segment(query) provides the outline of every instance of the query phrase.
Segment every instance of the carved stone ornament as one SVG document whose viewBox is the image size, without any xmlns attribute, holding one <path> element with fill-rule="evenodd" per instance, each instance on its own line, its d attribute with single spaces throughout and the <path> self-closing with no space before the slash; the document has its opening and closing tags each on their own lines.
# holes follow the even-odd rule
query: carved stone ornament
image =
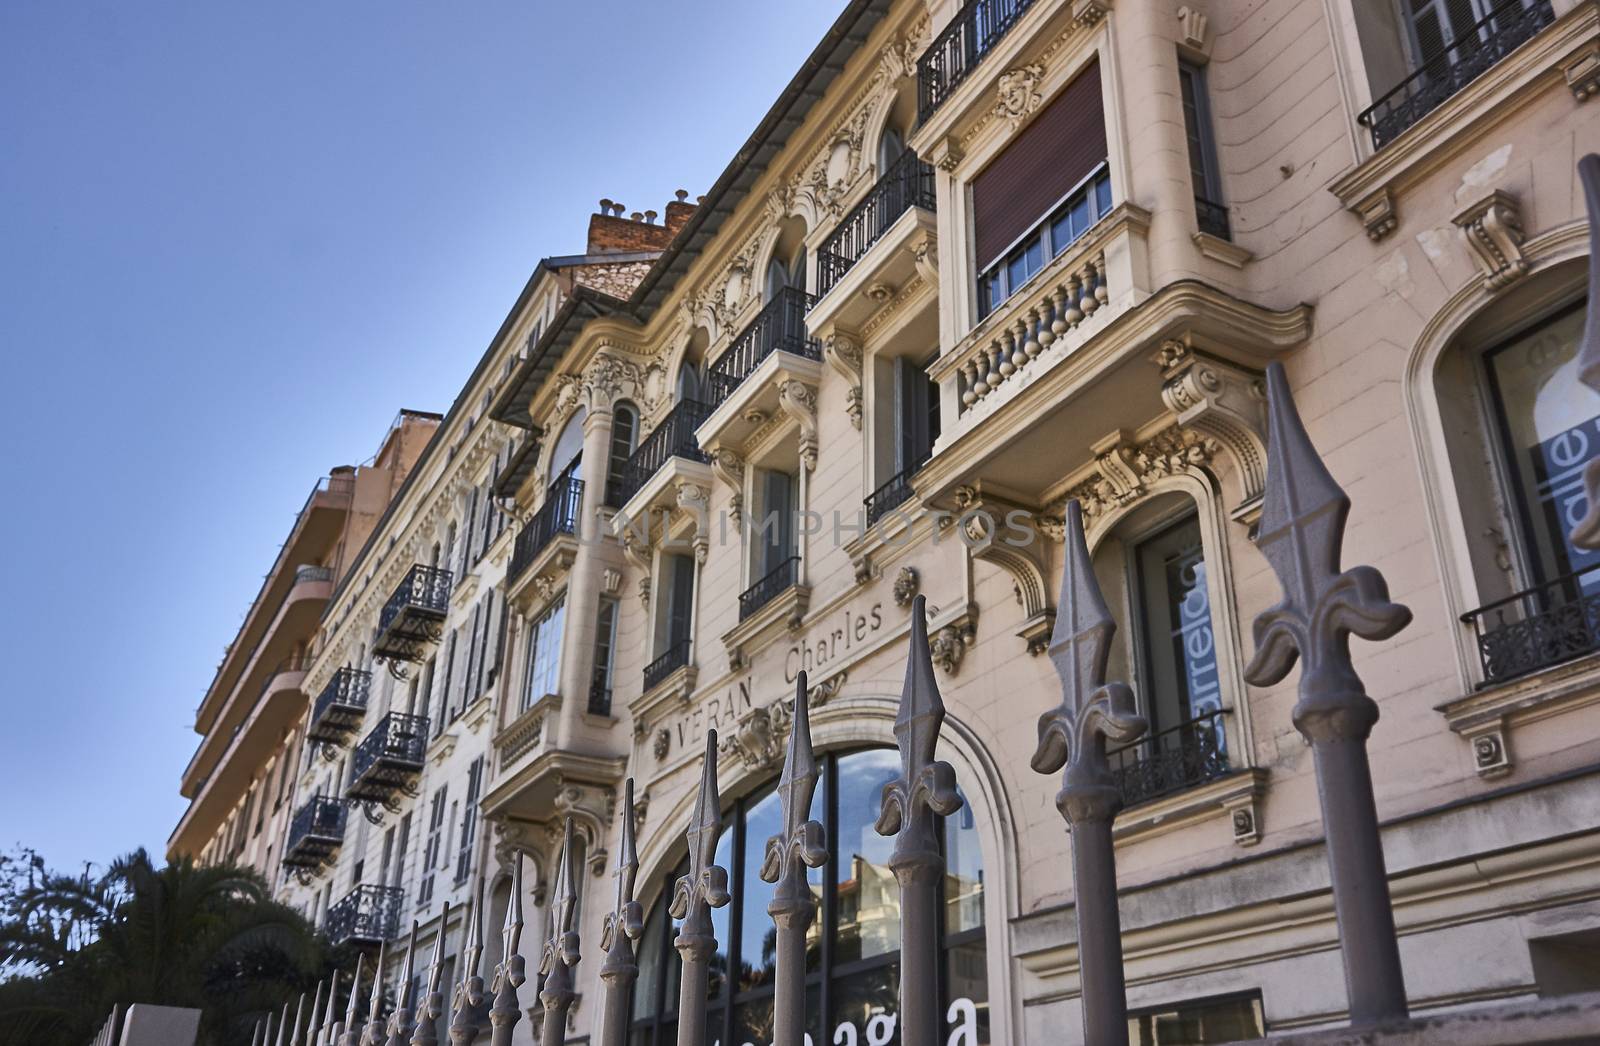
<svg viewBox="0 0 1600 1046">
<path fill-rule="evenodd" d="M 848 679 L 848 672 L 841 670 L 821 682 L 811 685 L 807 693 L 807 703 L 811 708 L 819 707 L 831 701 L 839 695 Z"/>
<path fill-rule="evenodd" d="M 902 607 L 908 606 L 919 592 L 920 586 L 920 575 L 916 568 L 911 566 L 905 566 L 900 569 L 892 588 L 892 597 L 896 605 Z"/>
<path fill-rule="evenodd" d="M 1092 27 L 1102 21 L 1110 11 L 1112 4 L 1112 0 L 1073 0 L 1073 21 L 1075 25 L 1084 28 Z"/>
<path fill-rule="evenodd" d="M 765 769 L 775 764 L 783 751 L 783 742 L 791 724 L 791 714 L 787 706 L 780 702 L 771 705 L 754 708 L 741 717 L 733 730 L 721 740 L 719 754 L 735 756 L 747 770 L 754 771 Z"/>
<path fill-rule="evenodd" d="M 862 350 L 857 338 L 842 332 L 834 332 L 824 341 L 824 357 L 847 382 L 847 413 L 854 428 L 860 430 L 862 426 Z"/>
<path fill-rule="evenodd" d="M 1394 231 L 1397 226 L 1397 214 L 1392 193 L 1386 185 L 1375 190 L 1367 196 L 1356 202 L 1353 208 L 1362 221 L 1371 240 L 1378 241 Z"/>
<path fill-rule="evenodd" d="M 1042 103 L 1042 95 L 1036 90 L 1045 73 L 1042 63 L 1031 63 L 1000 74 L 997 86 L 998 97 L 993 112 L 996 117 L 1008 120 L 1014 129 L 1030 116 Z"/>
<path fill-rule="evenodd" d="M 931 661 L 949 676 L 956 676 L 967 651 L 976 642 L 976 607 L 969 607 L 968 611 L 962 618 L 939 629 L 930 638 Z M 923 598 L 919 595 L 915 598 L 913 606 Z"/>
<path fill-rule="evenodd" d="M 1207 16 L 1195 7 L 1189 6 L 1180 6 L 1177 11 L 1179 23 L 1179 42 L 1190 51 L 1202 57 L 1209 53 L 1210 43 L 1210 36 Z"/>
<path fill-rule="evenodd" d="M 1239 470 L 1244 495 L 1235 516 L 1254 515 L 1264 488 L 1266 468 L 1265 422 L 1265 394 L 1261 374 L 1193 351 L 1183 341 L 1165 342 L 1157 357 L 1162 370 L 1162 398 L 1184 428 L 1208 437 L 1229 452 Z"/>
<path fill-rule="evenodd" d="M 1452 218 L 1453 223 L 1459 228 L 1479 267 L 1483 271 L 1486 286 L 1492 291 L 1501 289 L 1524 275 L 1529 269 L 1521 248 L 1524 237 L 1523 225 L 1519 207 L 1514 197 L 1496 188 L 1491 193 L 1468 204 Z"/>
<path fill-rule="evenodd" d="M 1569 59 L 1563 62 L 1562 69 L 1564 77 L 1575 100 L 1581 103 L 1600 92 L 1600 45 L 1591 43 Z"/>
<path fill-rule="evenodd" d="M 788 417 L 796 422 L 799 428 L 799 455 L 804 466 L 808 472 L 814 471 L 817 463 L 818 443 L 816 389 L 796 379 L 780 379 L 776 384 L 780 408 Z"/>
<path fill-rule="evenodd" d="M 735 527 L 740 525 L 743 515 L 743 490 L 745 471 L 745 464 L 743 458 L 733 451 L 725 448 L 718 448 L 711 456 L 711 465 L 714 476 L 731 490 L 729 517 Z"/>
<path fill-rule="evenodd" d="M 1587 154 L 1578 162 L 1578 172 L 1584 192 L 1589 226 L 1590 247 L 1586 317 L 1577 361 L 1580 381 L 1592 390 L 1600 391 L 1600 300 L 1600 222 L 1600 155 Z M 1600 549 L 1600 457 L 1587 463 L 1583 478 L 1588 507 L 1585 517 L 1574 526 L 1570 536 L 1573 543 L 1581 548 Z"/>
<path fill-rule="evenodd" d="M 1148 485 L 1161 478 L 1207 466 L 1217 449 L 1215 441 L 1175 424 L 1136 445 L 1124 431 L 1113 432 L 1091 446 L 1096 462 L 1095 474 L 1070 489 L 1066 497 L 1080 501 L 1085 517 L 1091 522 L 1101 514 L 1141 498 L 1147 493 Z"/>
<path fill-rule="evenodd" d="M 656 732 L 652 747 L 652 753 L 657 761 L 665 760 L 671 748 L 671 731 L 664 727 Z"/>
</svg>

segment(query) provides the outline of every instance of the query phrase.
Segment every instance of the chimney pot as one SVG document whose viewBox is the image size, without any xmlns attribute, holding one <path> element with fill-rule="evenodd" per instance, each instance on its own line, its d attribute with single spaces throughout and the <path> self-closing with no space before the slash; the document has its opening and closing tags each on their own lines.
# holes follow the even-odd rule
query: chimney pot
<svg viewBox="0 0 1600 1046">
<path fill-rule="evenodd" d="M 613 205 L 613 215 L 619 217 L 623 215 L 624 211 L 624 204 L 620 202 L 615 202 Z"/>
<path fill-rule="evenodd" d="M 634 211 L 629 214 L 630 221 L 639 222 L 643 220 L 643 214 L 638 211 Z"/>
<path fill-rule="evenodd" d="M 696 201 L 697 205 L 703 205 L 706 197 L 703 194 L 696 197 Z"/>
<path fill-rule="evenodd" d="M 649 224 L 654 224 L 658 215 L 658 212 L 651 210 L 646 210 L 644 214 L 645 221 Z"/>
<path fill-rule="evenodd" d="M 678 202 L 682 202 L 686 201 L 689 195 L 688 191 L 684 189 L 679 189 L 675 191 L 675 196 Z"/>
<path fill-rule="evenodd" d="M 613 204 L 611 200 L 607 198 L 601 198 L 599 202 L 600 212 L 603 214 L 609 214 Z"/>
</svg>

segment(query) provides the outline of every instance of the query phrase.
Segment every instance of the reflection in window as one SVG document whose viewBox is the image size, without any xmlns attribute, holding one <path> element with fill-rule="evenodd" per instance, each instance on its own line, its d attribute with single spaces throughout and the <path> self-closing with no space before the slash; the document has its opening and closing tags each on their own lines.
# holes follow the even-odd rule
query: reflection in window
<svg viewBox="0 0 1600 1046">
<path fill-rule="evenodd" d="M 820 903 L 807 943 L 808 991 L 806 1029 L 815 1044 L 897 1042 L 899 890 L 887 863 L 894 843 L 873 830 L 883 785 L 899 774 L 898 754 L 884 749 L 825 756 L 811 816 L 827 826 L 830 858 L 824 868 L 810 870 L 810 880 Z M 707 1044 L 763 1044 L 772 1042 L 775 930 L 768 910 L 775 888 L 758 877 L 767 839 L 781 830 L 781 802 L 769 786 L 732 805 L 718 848 L 718 862 L 729 869 L 733 903 L 713 914 L 720 951 L 712 958 Z M 954 1008 L 957 1027 L 971 1026 L 975 1044 L 990 1043 L 984 923 L 984 874 L 973 815 L 965 807 L 943 825 L 948 872 L 945 882 L 941 1013 Z M 640 973 L 635 992 L 630 1046 L 674 1046 L 679 960 L 670 943 L 678 930 L 659 899 L 652 909 L 638 947 Z"/>
<path fill-rule="evenodd" d="M 1257 992 L 1239 996 L 1199 1000 L 1130 1013 L 1128 1020 L 1130 1046 L 1197 1046 L 1257 1039 L 1266 1034 L 1261 995 Z"/>
<path fill-rule="evenodd" d="M 522 709 L 526 710 L 545 695 L 558 693 L 559 687 L 559 667 L 564 615 L 564 596 L 535 620 L 527 629 L 527 649 L 526 682 L 523 693 Z"/>
</svg>

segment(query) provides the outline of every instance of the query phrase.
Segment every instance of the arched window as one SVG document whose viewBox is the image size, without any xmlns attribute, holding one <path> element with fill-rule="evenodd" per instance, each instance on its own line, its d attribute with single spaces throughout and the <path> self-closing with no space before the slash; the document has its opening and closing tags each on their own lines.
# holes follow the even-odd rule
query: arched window
<svg viewBox="0 0 1600 1046">
<path fill-rule="evenodd" d="M 900 159 L 905 151 L 905 144 L 900 131 L 891 124 L 885 128 L 879 139 L 877 161 L 877 170 L 880 178 L 889 172 Z"/>
<path fill-rule="evenodd" d="M 874 830 L 883 785 L 899 774 L 899 756 L 893 749 L 872 749 L 820 757 L 822 775 L 810 815 L 827 828 L 830 860 L 809 876 L 820 906 L 808 938 L 807 1030 L 815 1046 L 882 1046 L 898 1039 L 900 913 L 898 885 L 888 863 L 894 842 Z M 763 1046 L 773 1040 L 775 928 L 767 909 L 776 887 L 759 879 L 766 840 L 781 831 L 780 800 L 770 784 L 733 804 L 726 817 L 715 860 L 728 869 L 733 903 L 712 913 L 719 948 L 711 963 L 707 1044 Z M 943 841 L 947 862 L 941 935 L 941 1014 L 956 1013 L 945 1035 L 970 1027 L 976 1036 L 959 1042 L 990 1043 L 984 920 L 985 878 L 973 812 L 968 805 L 945 822 Z M 672 945 L 678 928 L 665 909 L 672 882 L 687 869 L 678 868 L 649 913 L 638 947 L 639 975 L 635 990 L 630 1046 L 672 1046 L 676 1041 L 680 959 Z"/>
<path fill-rule="evenodd" d="M 639 430 L 639 412 L 631 402 L 619 401 L 613 409 L 613 416 L 607 474 L 606 505 L 619 509 L 625 500 L 624 493 L 626 487 L 625 476 L 628 463 L 637 445 Z"/>
</svg>

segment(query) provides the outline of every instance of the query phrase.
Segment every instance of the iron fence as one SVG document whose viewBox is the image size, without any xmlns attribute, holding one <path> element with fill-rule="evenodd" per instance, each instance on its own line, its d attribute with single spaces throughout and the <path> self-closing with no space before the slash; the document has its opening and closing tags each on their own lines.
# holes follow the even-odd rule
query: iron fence
<svg viewBox="0 0 1600 1046">
<path fill-rule="evenodd" d="M 918 122 L 923 123 L 936 111 L 1033 4 L 1033 0 L 969 0 L 918 60 Z"/>
<path fill-rule="evenodd" d="M 1358 122 L 1370 129 L 1375 150 L 1385 146 L 1555 20 L 1550 0 L 1538 0 L 1525 6 L 1524 0 L 1506 0 L 1473 26 L 1450 41 L 1438 54 L 1427 59 L 1420 67 L 1358 116 Z"/>
<path fill-rule="evenodd" d="M 1483 674 L 1483 686 L 1513 679 L 1600 650 L 1600 565 L 1528 589 L 1465 614 L 1461 620 L 1473 626 Z"/>
<path fill-rule="evenodd" d="M 739 616 L 741 621 L 747 619 L 780 594 L 798 583 L 800 557 L 793 554 L 739 595 Z"/>
<path fill-rule="evenodd" d="M 623 468 L 615 499 L 616 508 L 627 503 L 672 457 L 680 457 L 704 463 L 710 459 L 699 447 L 694 431 L 709 417 L 711 406 L 697 401 L 683 400 L 676 404 L 638 446 Z"/>
<path fill-rule="evenodd" d="M 870 248 L 902 214 L 913 207 L 935 209 L 935 197 L 933 168 L 908 149 L 894 162 L 857 205 L 846 215 L 817 251 L 818 295 L 825 295 Z"/>
<path fill-rule="evenodd" d="M 821 344 L 807 333 L 805 316 L 816 297 L 796 288 L 783 288 L 766 304 L 750 324 L 708 368 L 707 379 L 715 404 L 721 404 L 772 352 L 782 351 L 816 360 L 821 360 Z"/>
<path fill-rule="evenodd" d="M 1125 805 L 1132 806 L 1193 788 L 1230 773 L 1224 731 L 1223 710 L 1217 710 L 1147 736 L 1134 743 L 1107 751 L 1113 775 Z"/>
</svg>

